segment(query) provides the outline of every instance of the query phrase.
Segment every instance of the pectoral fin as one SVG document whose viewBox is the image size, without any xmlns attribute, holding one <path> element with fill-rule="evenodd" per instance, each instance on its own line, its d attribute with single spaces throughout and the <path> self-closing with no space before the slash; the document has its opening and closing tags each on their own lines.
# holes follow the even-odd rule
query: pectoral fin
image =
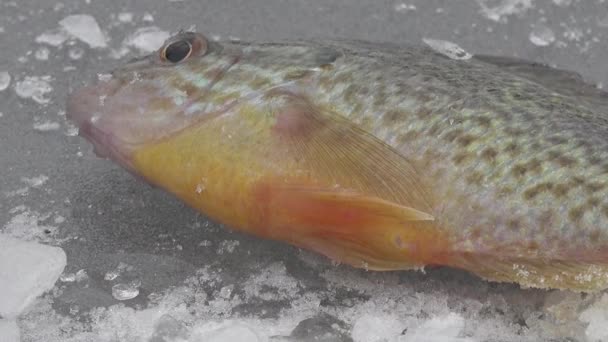
<svg viewBox="0 0 608 342">
<path fill-rule="evenodd" d="M 441 232 L 436 229 L 433 216 L 421 211 L 376 197 L 358 193 L 336 190 L 270 185 L 265 188 L 263 197 L 272 211 L 271 219 L 266 223 L 272 228 L 276 238 L 287 240 L 298 246 L 314 250 L 327 256 L 334 260 L 355 266 L 378 270 L 407 269 L 439 262 L 438 258 L 445 249 L 447 242 Z"/>
</svg>

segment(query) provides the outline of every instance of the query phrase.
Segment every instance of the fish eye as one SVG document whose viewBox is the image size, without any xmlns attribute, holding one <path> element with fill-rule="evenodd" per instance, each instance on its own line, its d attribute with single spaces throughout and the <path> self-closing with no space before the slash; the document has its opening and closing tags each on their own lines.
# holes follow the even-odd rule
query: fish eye
<svg viewBox="0 0 608 342">
<path fill-rule="evenodd" d="M 179 40 L 167 44 L 161 52 L 161 59 L 173 63 L 178 63 L 184 60 L 190 56 L 192 52 L 193 48 L 190 42 L 186 40 Z"/>
</svg>

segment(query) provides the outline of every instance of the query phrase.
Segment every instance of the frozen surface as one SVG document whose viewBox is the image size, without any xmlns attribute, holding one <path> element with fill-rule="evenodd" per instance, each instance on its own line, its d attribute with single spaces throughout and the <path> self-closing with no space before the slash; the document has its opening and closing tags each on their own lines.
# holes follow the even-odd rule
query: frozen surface
<svg viewBox="0 0 608 342">
<path fill-rule="evenodd" d="M 5 234 L 0 234 L 0 317 L 7 318 L 14 318 L 38 296 L 52 288 L 62 272 L 66 264 L 66 255 L 61 248 L 43 245 L 35 242 L 27 242 L 12 238 Z"/>
<path fill-rule="evenodd" d="M 20 335 L 19 328 L 16 321 L 12 320 L 0 319 L 0 342 L 20 342 Z"/>
<path fill-rule="evenodd" d="M 21 0 L 0 2 L 0 147 L 0 232 L 20 240 L 62 247 L 67 255 L 67 266 L 52 289 L 31 304 L 17 319 L 23 341 L 219 341 L 236 339 L 258 341 L 522 341 L 606 341 L 608 302 L 605 294 L 583 295 L 567 292 L 521 289 L 516 285 L 489 283 L 462 272 L 448 269 L 428 269 L 424 272 L 367 272 L 333 264 L 320 257 L 282 244 L 234 233 L 190 209 L 162 191 L 153 189 L 109 162 L 95 158 L 88 143 L 75 136 L 76 128 L 65 120 L 65 96 L 71 89 L 113 69 L 125 60 L 153 50 L 173 32 L 194 27 L 214 39 L 256 39 L 309 38 L 335 36 L 380 41 L 427 43 L 455 58 L 469 58 L 470 54 L 491 54 L 529 59 L 580 73 L 590 83 L 604 88 L 608 81 L 608 0 L 409 0 L 405 1 L 333 0 L 310 2 L 291 0 L 239 0 L 181 1 L 152 0 L 80 1 Z M 45 270 L 36 264 L 21 269 L 21 274 L 38 278 Z M 13 321 L 1 321 L 2 329 L 16 329 Z"/>
</svg>

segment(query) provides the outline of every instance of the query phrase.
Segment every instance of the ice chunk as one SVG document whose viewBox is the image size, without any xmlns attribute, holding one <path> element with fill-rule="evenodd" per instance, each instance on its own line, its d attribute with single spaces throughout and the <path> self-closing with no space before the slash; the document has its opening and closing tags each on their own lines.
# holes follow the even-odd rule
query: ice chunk
<svg viewBox="0 0 608 342">
<path fill-rule="evenodd" d="M 87 44 L 93 48 L 103 48 L 107 46 L 107 39 L 101 30 L 96 20 L 92 16 L 84 14 L 77 14 L 68 16 L 61 20 L 59 23 L 62 28 L 71 35 Z"/>
<path fill-rule="evenodd" d="M 503 17 L 515 14 L 519 14 L 524 12 L 531 8 L 533 0 L 477 0 L 477 1 L 481 8 L 482 15 L 491 20 L 496 21 L 500 21 Z"/>
<path fill-rule="evenodd" d="M 416 11 L 417 7 L 415 5 L 411 4 L 402 3 L 398 3 L 394 5 L 394 10 L 397 12 L 403 12 Z"/>
<path fill-rule="evenodd" d="M 147 27 L 144 27 L 137 30 L 132 34 L 125 39 L 124 45 L 138 49 L 141 53 L 148 53 L 156 50 L 161 47 L 165 40 L 170 37 L 170 33 L 162 30 L 155 26 L 151 26 Z"/>
<path fill-rule="evenodd" d="M 442 54 L 452 59 L 461 60 L 466 60 L 472 58 L 472 55 L 456 44 L 448 41 L 431 39 L 427 38 L 423 38 L 423 42 L 437 52 Z"/>
<path fill-rule="evenodd" d="M 22 241 L 0 233 L 0 316 L 7 318 L 15 317 L 38 296 L 52 288 L 62 272 L 66 264 L 66 254 L 61 248 L 44 245 L 33 242 Z"/>
<path fill-rule="evenodd" d="M 20 332 L 17 323 L 13 320 L 0 319 L 0 342 L 20 342 Z"/>
<path fill-rule="evenodd" d="M 127 23 L 132 21 L 133 19 L 133 14 L 129 12 L 122 12 L 118 14 L 118 19 L 120 22 Z"/>
<path fill-rule="evenodd" d="M 29 240 L 50 241 L 57 230 L 57 227 L 40 224 L 43 221 L 47 220 L 52 214 L 41 214 L 35 211 L 31 211 L 24 206 L 19 206 L 10 210 L 9 213 L 14 214 L 10 221 L 3 227 L 3 232 L 9 236 L 23 240 Z M 18 192 L 24 191 L 23 189 L 19 189 Z M 24 188 L 25 194 L 28 188 Z"/>
<path fill-rule="evenodd" d="M 9 87 L 11 81 L 11 77 L 9 73 L 6 71 L 1 71 L 0 74 L 0 91 L 3 91 Z"/>
<path fill-rule="evenodd" d="M 36 102 L 40 104 L 48 104 L 50 100 L 45 95 L 53 90 L 50 84 L 51 80 L 51 76 L 26 76 L 23 80 L 19 81 L 15 86 L 15 90 L 18 96 L 22 98 L 30 98 Z"/>
<path fill-rule="evenodd" d="M 59 46 L 63 44 L 67 39 L 68 41 L 69 35 L 64 30 L 60 29 L 53 29 L 39 35 L 34 39 L 38 43 L 42 43 L 47 44 L 53 46 Z"/>
<path fill-rule="evenodd" d="M 599 300 L 590 307 L 582 312 L 579 318 L 580 321 L 588 323 L 585 333 L 590 341 L 608 341 L 608 294 L 603 294 L 600 300 Z"/>
<path fill-rule="evenodd" d="M 21 177 L 21 181 L 27 184 L 28 186 L 36 188 L 41 186 L 49 180 L 48 176 L 44 175 L 40 175 L 38 176 L 29 178 L 25 177 Z"/>
<path fill-rule="evenodd" d="M 555 41 L 555 35 L 553 31 L 548 27 L 543 24 L 537 24 L 534 28 L 529 35 L 529 39 L 534 45 L 541 46 L 547 46 L 551 44 Z"/>
<path fill-rule="evenodd" d="M 404 337 L 403 341 L 435 342 L 451 341 L 454 342 L 473 342 L 473 339 L 462 337 L 459 336 L 464 327 L 465 322 L 463 317 L 455 313 L 449 313 L 448 315 L 435 317 L 425 322 L 417 328 L 407 332 Z"/>
<path fill-rule="evenodd" d="M 135 282 L 115 284 L 112 288 L 112 294 L 114 298 L 121 301 L 126 300 L 133 299 L 139 295 L 139 286 L 142 284 L 138 281 Z"/>
<path fill-rule="evenodd" d="M 355 321 L 352 331 L 352 337 L 355 342 L 382 342 L 395 340 L 401 333 L 404 330 L 405 326 L 397 320 L 397 318 L 393 316 L 377 314 L 364 314 Z"/>
<path fill-rule="evenodd" d="M 50 52 L 50 51 L 47 47 L 43 46 L 39 48 L 38 48 L 35 53 L 35 58 L 38 60 L 48 60 Z"/>
<path fill-rule="evenodd" d="M 34 130 L 43 132 L 57 130 L 61 127 L 59 123 L 47 120 L 46 121 L 38 122 L 34 123 L 33 128 Z"/>
<path fill-rule="evenodd" d="M 256 334 L 254 330 L 247 325 L 237 321 L 227 320 L 220 323 L 215 323 L 213 322 L 198 326 L 193 329 L 189 342 L 231 342 L 235 341 L 252 342 L 262 341 L 261 337 Z"/>
</svg>

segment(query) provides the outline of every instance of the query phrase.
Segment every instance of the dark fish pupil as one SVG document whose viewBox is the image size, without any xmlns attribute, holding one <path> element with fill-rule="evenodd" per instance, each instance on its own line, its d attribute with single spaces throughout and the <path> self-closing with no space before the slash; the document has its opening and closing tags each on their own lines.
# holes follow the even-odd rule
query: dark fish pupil
<svg viewBox="0 0 608 342">
<path fill-rule="evenodd" d="M 173 43 L 166 47 L 165 52 L 165 59 L 173 63 L 177 63 L 181 61 L 189 55 L 191 49 L 191 45 L 185 41 L 179 41 Z"/>
</svg>

